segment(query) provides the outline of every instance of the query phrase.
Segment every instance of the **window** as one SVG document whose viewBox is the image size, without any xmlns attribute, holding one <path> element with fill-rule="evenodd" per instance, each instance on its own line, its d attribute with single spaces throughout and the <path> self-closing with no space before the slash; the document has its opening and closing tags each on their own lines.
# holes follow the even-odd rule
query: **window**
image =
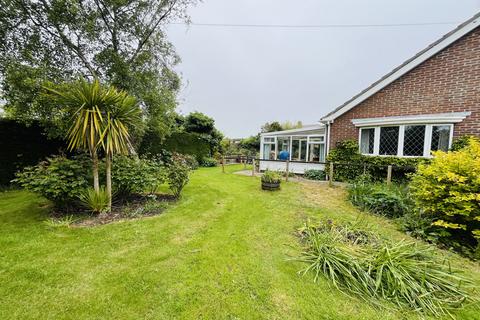
<svg viewBox="0 0 480 320">
<path fill-rule="evenodd" d="M 399 126 L 394 127 L 381 127 L 380 133 L 380 137 L 379 154 L 382 155 L 397 155 L 398 153 Z"/>
<path fill-rule="evenodd" d="M 386 126 L 381 126 L 370 128 L 360 128 L 359 147 L 361 153 L 367 155 L 383 155 L 413 157 L 429 157 L 432 151 L 441 150 L 446 151 L 450 148 L 453 129 L 453 124 L 414 124 L 410 125 Z"/>
<path fill-rule="evenodd" d="M 262 158 L 262 159 L 269 160 L 275 160 L 275 138 L 271 137 L 265 137 L 263 140 L 263 148 L 262 153 L 263 151 Z"/>
<path fill-rule="evenodd" d="M 374 136 L 375 130 L 374 128 L 371 128 L 367 129 L 361 129 L 360 144 L 360 149 L 362 154 L 373 154 L 374 152 Z"/>
<path fill-rule="evenodd" d="M 309 140 L 308 162 L 324 162 L 325 160 L 325 146 L 324 137 L 312 137 Z"/>
<path fill-rule="evenodd" d="M 449 147 L 450 139 L 450 132 L 451 126 L 447 125 L 442 125 L 444 126 L 433 126 L 432 129 L 431 150 L 434 151 L 442 150 L 443 151 L 448 151 Z"/>
<path fill-rule="evenodd" d="M 307 145 L 306 141 L 307 137 L 301 137 L 297 138 L 297 137 L 292 139 L 292 151 L 291 160 L 296 161 L 305 161 L 306 159 L 306 145 Z"/>
<path fill-rule="evenodd" d="M 426 127 L 425 125 L 410 125 L 405 127 L 404 132 L 403 155 L 405 156 L 423 156 L 424 152 L 425 137 Z"/>
</svg>

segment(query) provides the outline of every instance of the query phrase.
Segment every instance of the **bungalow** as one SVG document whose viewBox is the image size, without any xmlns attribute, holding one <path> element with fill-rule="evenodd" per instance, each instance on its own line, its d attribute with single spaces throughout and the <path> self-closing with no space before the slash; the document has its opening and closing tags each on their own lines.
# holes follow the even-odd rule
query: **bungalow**
<svg viewBox="0 0 480 320">
<path fill-rule="evenodd" d="M 293 172 L 300 173 L 309 168 L 323 168 L 323 163 L 329 151 L 340 141 L 353 138 L 358 141 L 360 151 L 363 155 L 409 157 L 431 157 L 431 151 L 440 150 L 448 150 L 451 146 L 453 138 L 465 135 L 480 136 L 480 12 L 473 17 L 399 66 L 364 90 L 337 108 L 320 119 L 319 123 L 299 129 L 261 134 L 260 170 L 285 168 L 285 165 L 275 162 L 281 149 L 289 152 Z"/>
</svg>

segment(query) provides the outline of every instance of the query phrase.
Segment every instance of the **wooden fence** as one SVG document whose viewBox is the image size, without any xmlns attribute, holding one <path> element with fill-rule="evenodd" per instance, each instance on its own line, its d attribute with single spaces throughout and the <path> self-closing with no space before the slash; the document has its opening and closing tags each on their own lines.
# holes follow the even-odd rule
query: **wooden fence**
<svg viewBox="0 0 480 320">
<path fill-rule="evenodd" d="M 326 179 L 332 187 L 334 183 L 335 169 L 338 166 L 354 166 L 363 168 L 363 172 L 365 173 L 369 167 L 374 167 L 384 169 L 386 168 L 386 173 L 385 180 L 387 184 L 392 184 L 392 175 L 394 169 L 398 169 L 411 171 L 415 171 L 417 168 L 410 166 L 382 165 L 376 165 L 368 163 L 338 162 L 314 162 L 317 164 L 321 164 L 325 166 Z M 228 160 L 235 160 L 235 163 L 243 163 L 246 170 L 248 164 L 252 164 L 251 173 L 253 177 L 258 170 L 257 168 L 260 161 L 276 162 L 280 162 L 285 163 L 285 180 L 288 181 L 290 174 L 290 163 L 299 161 L 279 160 L 266 160 L 243 155 L 241 156 L 233 156 L 235 157 L 227 156 L 223 157 L 222 162 L 222 171 L 225 172 L 224 166 Z"/>
</svg>

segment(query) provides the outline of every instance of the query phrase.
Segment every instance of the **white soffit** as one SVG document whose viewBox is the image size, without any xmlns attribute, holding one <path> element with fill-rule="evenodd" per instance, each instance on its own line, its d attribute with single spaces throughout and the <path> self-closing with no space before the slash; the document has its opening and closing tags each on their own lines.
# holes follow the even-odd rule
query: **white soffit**
<svg viewBox="0 0 480 320">
<path fill-rule="evenodd" d="M 376 118 L 371 118 L 353 119 L 352 122 L 356 127 L 365 127 L 369 126 L 390 125 L 415 124 L 447 124 L 458 123 L 464 120 L 467 116 L 471 115 L 471 112 L 458 112 L 456 113 L 450 113 L 428 114 L 421 115 L 403 116 L 386 117 Z"/>
</svg>

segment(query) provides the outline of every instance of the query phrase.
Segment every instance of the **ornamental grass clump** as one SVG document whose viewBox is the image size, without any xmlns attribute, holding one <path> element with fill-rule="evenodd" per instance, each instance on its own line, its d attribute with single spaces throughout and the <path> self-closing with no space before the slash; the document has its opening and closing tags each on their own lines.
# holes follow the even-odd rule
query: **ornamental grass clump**
<svg viewBox="0 0 480 320">
<path fill-rule="evenodd" d="M 355 295 L 377 306 L 382 306 L 382 301 L 387 301 L 402 309 L 407 308 L 417 312 L 437 316 L 450 315 L 452 309 L 460 307 L 467 301 L 472 299 L 466 289 L 470 282 L 462 275 L 445 261 L 438 260 L 430 247 L 421 246 L 413 242 L 402 241 L 394 243 L 382 239 L 373 233 L 359 229 L 351 225 L 336 226 L 331 222 L 318 227 L 307 225 L 302 229 L 300 234 L 306 245 L 306 249 L 302 254 L 300 260 L 309 264 L 301 273 L 313 272 L 315 281 L 322 277 L 327 278 L 336 288 L 349 295 Z"/>
</svg>

